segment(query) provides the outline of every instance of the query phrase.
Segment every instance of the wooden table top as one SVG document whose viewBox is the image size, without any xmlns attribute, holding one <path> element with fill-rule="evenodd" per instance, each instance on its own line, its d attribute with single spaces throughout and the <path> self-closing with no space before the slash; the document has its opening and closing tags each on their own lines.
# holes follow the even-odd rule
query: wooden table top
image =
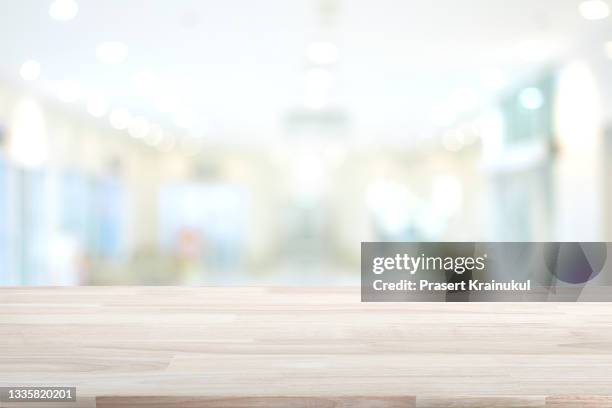
<svg viewBox="0 0 612 408">
<path fill-rule="evenodd" d="M 173 406 L 170 402 L 146 405 L 146 397 L 184 397 L 181 407 L 304 406 L 354 407 L 461 406 L 482 406 L 470 401 L 489 401 L 483 406 L 612 406 L 612 399 L 600 396 L 612 395 L 612 304 L 498 303 L 416 303 L 362 304 L 358 288 L 174 288 L 81 287 L 77 288 L 0 288 L 0 386 L 22 386 L 43 385 L 76 386 L 79 397 L 98 397 L 98 407 Z M 576 398 L 589 398 L 589 404 Z M 117 397 L 142 397 L 137 400 Z"/>
</svg>

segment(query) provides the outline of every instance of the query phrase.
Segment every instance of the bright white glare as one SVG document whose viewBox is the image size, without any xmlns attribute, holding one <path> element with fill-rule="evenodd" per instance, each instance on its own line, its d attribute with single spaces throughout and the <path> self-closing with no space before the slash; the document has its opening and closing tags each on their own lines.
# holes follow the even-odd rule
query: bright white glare
<svg viewBox="0 0 612 408">
<path fill-rule="evenodd" d="M 540 61 L 546 57 L 550 50 L 550 45 L 542 41 L 536 40 L 530 40 L 519 44 L 517 52 L 519 58 L 525 61 L 530 62 L 536 62 Z"/>
<path fill-rule="evenodd" d="M 128 47 L 124 43 L 113 41 L 104 42 L 99 45 L 96 50 L 96 55 L 99 61 L 106 64 L 117 64 L 121 63 L 125 61 L 128 55 Z"/>
<path fill-rule="evenodd" d="M 308 48 L 307 54 L 309 59 L 312 63 L 320 65 L 329 64 L 335 63 L 338 59 L 339 53 L 337 47 L 333 43 L 327 42 L 316 42 L 311 44 Z"/>
<path fill-rule="evenodd" d="M 433 181 L 432 188 L 432 202 L 434 210 L 444 216 L 449 217 L 459 212 L 463 202 L 463 187 L 460 181 L 457 177 L 450 175 L 443 176 L 439 176 Z"/>
<path fill-rule="evenodd" d="M 503 152 L 504 130 L 504 120 L 503 116 L 499 110 L 491 110 L 484 113 L 478 120 L 478 126 L 480 130 L 483 152 L 483 157 L 485 161 L 493 159 L 499 156 Z"/>
<path fill-rule="evenodd" d="M 387 180 L 379 180 L 368 187 L 366 194 L 366 202 L 368 208 L 372 213 L 382 229 L 389 234 L 399 234 L 405 231 L 410 225 L 411 220 L 410 215 L 413 210 L 414 204 L 410 193 L 406 186 L 398 183 Z"/>
<path fill-rule="evenodd" d="M 177 107 L 179 98 L 175 96 L 172 92 L 166 91 L 162 91 L 156 93 L 153 98 L 153 103 L 155 107 L 159 112 L 164 113 L 170 113 L 174 111 Z"/>
<path fill-rule="evenodd" d="M 602 113 L 602 103 L 598 85 L 592 71 L 585 62 L 574 62 L 561 70 L 558 81 L 558 87 L 555 104 L 555 121 L 561 145 L 575 151 L 579 149 L 589 149 L 597 142 L 598 136 L 601 131 Z"/>
<path fill-rule="evenodd" d="M 71 233 L 52 233 L 47 244 L 48 251 L 46 260 L 50 267 L 51 276 L 50 276 L 52 284 L 63 285 L 78 285 L 78 267 L 78 262 L 80 251 L 79 239 Z"/>
<path fill-rule="evenodd" d="M 194 128 L 195 119 L 195 115 L 190 111 L 185 109 L 181 109 L 174 114 L 174 122 L 177 127 L 188 130 Z"/>
<path fill-rule="evenodd" d="M 478 121 L 470 123 L 464 125 L 458 130 L 459 134 L 458 138 L 460 142 L 464 145 L 470 145 L 475 143 L 479 139 L 480 133 L 480 129 L 477 122 Z"/>
<path fill-rule="evenodd" d="M 57 95 L 60 101 L 67 103 L 73 103 L 77 101 L 81 96 L 81 89 L 79 83 L 75 81 L 62 81 L 58 85 Z"/>
<path fill-rule="evenodd" d="M 121 109 L 114 109 L 110 114 L 109 120 L 112 127 L 118 130 L 122 130 L 126 129 L 129 125 L 131 119 L 131 115 L 129 111 L 125 109 L 119 108 Z"/>
<path fill-rule="evenodd" d="M 535 110 L 539 109 L 543 106 L 544 102 L 544 97 L 541 91 L 537 88 L 527 88 L 522 91 L 519 96 L 519 100 L 522 107 L 528 110 Z"/>
<path fill-rule="evenodd" d="M 148 120 L 142 117 L 135 117 L 130 120 L 128 127 L 128 131 L 130 135 L 134 138 L 139 139 L 145 138 L 149 134 L 151 126 Z"/>
<path fill-rule="evenodd" d="M 305 76 L 305 86 L 304 103 L 307 108 L 317 110 L 325 108 L 330 103 L 330 92 L 333 85 L 333 75 L 329 70 L 322 68 L 315 68 L 308 71 Z"/>
<path fill-rule="evenodd" d="M 319 153 L 315 151 L 307 150 L 302 152 L 298 152 L 292 164 L 293 182 L 293 187 L 295 195 L 305 204 L 309 204 L 318 199 L 325 190 L 326 174 L 325 164 L 322 159 Z"/>
<path fill-rule="evenodd" d="M 604 46 L 604 50 L 606 55 L 609 59 L 612 59 L 612 41 L 607 41 Z"/>
<path fill-rule="evenodd" d="M 333 76 L 329 70 L 322 68 L 315 68 L 307 71 L 306 76 L 306 87 L 314 87 L 320 89 L 327 89 L 331 87 L 333 83 Z"/>
<path fill-rule="evenodd" d="M 450 98 L 450 102 L 455 109 L 460 112 L 468 112 L 476 109 L 480 102 L 480 95 L 474 90 L 470 88 L 457 88 L 452 94 Z"/>
<path fill-rule="evenodd" d="M 74 19 L 78 13 L 79 7 L 76 1 L 72 0 L 55 0 L 50 4 L 49 9 L 49 13 L 50 17 L 56 20 L 61 21 L 68 21 Z"/>
<path fill-rule="evenodd" d="M 337 167 L 343 164 L 346 158 L 346 151 L 341 145 L 337 144 L 330 144 L 325 146 L 322 153 L 326 160 L 333 166 Z"/>
<path fill-rule="evenodd" d="M 487 69 L 481 73 L 481 80 L 482 86 L 489 90 L 494 91 L 498 91 L 504 88 L 507 84 L 507 78 L 505 72 L 499 69 Z"/>
<path fill-rule="evenodd" d="M 451 130 L 453 131 L 448 131 L 443 134 L 442 139 L 442 144 L 445 149 L 450 152 L 458 152 L 464 147 L 464 143 L 462 141 L 462 136 L 458 130 Z"/>
<path fill-rule="evenodd" d="M 40 63 L 34 60 L 28 60 L 21 65 L 20 74 L 23 79 L 27 81 L 33 81 L 39 78 L 41 69 Z"/>
<path fill-rule="evenodd" d="M 165 136 L 159 145 L 157 146 L 160 152 L 165 153 L 167 153 L 171 151 L 176 147 L 177 143 L 175 138 Z"/>
<path fill-rule="evenodd" d="M 109 103 L 104 97 L 100 96 L 93 96 L 88 99 L 87 105 L 87 109 L 90 114 L 96 118 L 100 118 L 106 115 L 109 109 Z"/>
<path fill-rule="evenodd" d="M 452 125 L 457 120 L 455 112 L 451 109 L 442 107 L 440 107 L 433 109 L 430 115 L 430 119 L 431 119 L 435 126 L 442 127 L 447 127 Z"/>
<path fill-rule="evenodd" d="M 307 89 L 304 96 L 304 106 L 309 109 L 314 110 L 319 110 L 323 109 L 329 105 L 329 93 L 327 90 Z"/>
<path fill-rule="evenodd" d="M 145 141 L 146 143 L 152 146 L 159 146 L 162 141 L 163 141 L 164 137 L 164 132 L 160 125 L 156 124 L 152 124 L 149 132 L 147 136 L 146 134 Z"/>
<path fill-rule="evenodd" d="M 148 69 L 144 69 L 134 73 L 132 77 L 132 82 L 135 88 L 139 91 L 145 93 L 150 92 L 155 82 L 156 78 L 154 72 Z"/>
<path fill-rule="evenodd" d="M 46 160 L 48 152 L 48 144 L 45 119 L 40 105 L 33 99 L 26 98 L 19 101 L 13 114 L 12 126 L 9 139 L 8 148 L 9 154 L 16 162 L 25 167 L 29 168 L 33 168 L 42 166 Z"/>
<path fill-rule="evenodd" d="M 605 1 L 601 0 L 586 0 L 581 2 L 579 6 L 579 10 L 581 14 L 585 19 L 590 20 L 599 20 L 607 18 L 610 14 L 610 10 L 609 6 Z"/>
</svg>

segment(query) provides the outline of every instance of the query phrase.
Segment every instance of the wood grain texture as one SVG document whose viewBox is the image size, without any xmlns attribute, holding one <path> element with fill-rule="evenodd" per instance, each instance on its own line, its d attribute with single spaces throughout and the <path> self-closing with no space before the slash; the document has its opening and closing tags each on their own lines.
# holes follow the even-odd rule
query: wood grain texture
<svg viewBox="0 0 612 408">
<path fill-rule="evenodd" d="M 612 306 L 602 303 L 576 304 L 530 304 L 526 303 L 474 304 L 440 303 L 362 304 L 358 289 L 188 288 L 28 288 L 0 289 L 0 385 L 76 385 L 80 396 L 290 397 L 295 396 L 314 398 L 413 396 L 434 406 L 435 398 L 462 402 L 454 396 L 500 397 L 612 395 Z M 549 405 L 559 402 L 550 398 Z"/>
<path fill-rule="evenodd" d="M 612 396 L 554 396 L 546 398 L 546 408 L 612 408 Z"/>
<path fill-rule="evenodd" d="M 98 397 L 96 408 L 415 408 L 415 397 L 353 397 L 331 398 L 295 397 L 273 397 L 249 398 L 219 397 L 215 398 L 207 397 L 185 397 L 181 398 L 171 397 Z"/>
<path fill-rule="evenodd" d="M 416 408 L 545 408 L 545 397 L 506 397 L 502 396 L 496 397 L 464 397 L 419 397 L 416 402 Z"/>
</svg>

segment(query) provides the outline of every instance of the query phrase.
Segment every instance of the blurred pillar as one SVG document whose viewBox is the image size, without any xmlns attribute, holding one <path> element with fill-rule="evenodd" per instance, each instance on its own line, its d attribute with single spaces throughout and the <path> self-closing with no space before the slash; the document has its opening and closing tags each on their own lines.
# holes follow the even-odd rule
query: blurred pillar
<svg viewBox="0 0 612 408">
<path fill-rule="evenodd" d="M 601 147 L 602 149 L 601 104 L 598 89 L 590 69 L 584 62 L 573 62 L 560 72 L 556 97 L 555 120 L 557 137 L 558 159 L 555 166 L 556 184 L 556 239 L 562 241 L 597 241 L 603 239 L 603 224 L 601 184 L 602 174 Z"/>
</svg>

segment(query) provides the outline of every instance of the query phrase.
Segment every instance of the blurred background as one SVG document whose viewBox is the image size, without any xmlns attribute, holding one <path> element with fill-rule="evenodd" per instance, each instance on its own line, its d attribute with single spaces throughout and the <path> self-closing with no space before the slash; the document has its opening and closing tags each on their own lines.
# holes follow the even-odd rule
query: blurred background
<svg viewBox="0 0 612 408">
<path fill-rule="evenodd" d="M 359 284 L 360 241 L 612 241 L 612 152 L 609 128 L 612 111 L 612 19 L 608 0 L 224 0 L 0 0 L 0 285 L 256 285 L 310 285 Z"/>
</svg>

